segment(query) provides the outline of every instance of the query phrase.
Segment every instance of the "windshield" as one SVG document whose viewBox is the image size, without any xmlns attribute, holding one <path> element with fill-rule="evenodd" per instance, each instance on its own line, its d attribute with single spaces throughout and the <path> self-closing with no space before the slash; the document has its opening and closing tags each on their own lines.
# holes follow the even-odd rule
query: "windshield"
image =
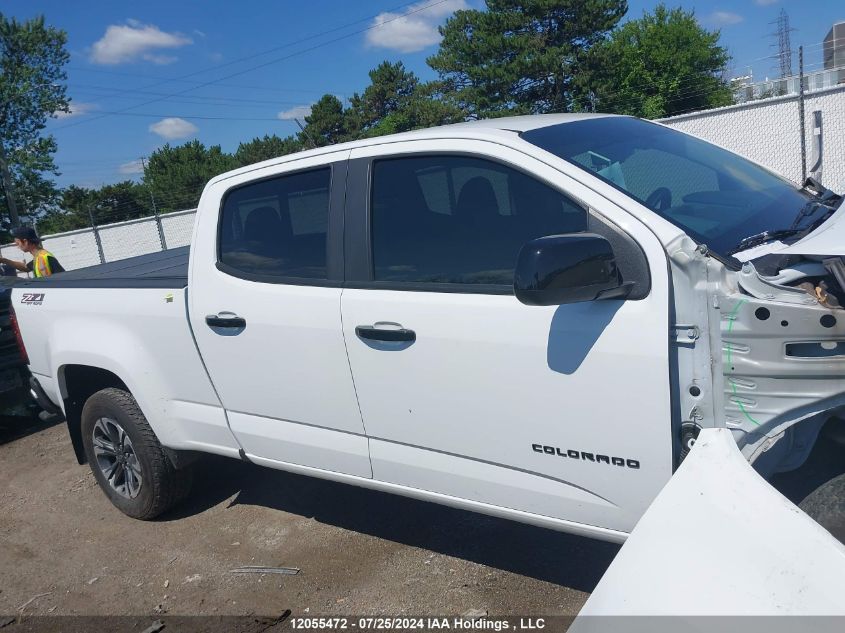
<svg viewBox="0 0 845 633">
<path fill-rule="evenodd" d="M 790 228 L 797 215 L 812 197 L 788 181 L 731 152 L 669 128 L 631 117 L 606 117 L 555 125 L 523 132 L 523 139 L 566 160 L 589 170 L 613 186 L 625 192 L 683 230 L 691 237 L 725 257 L 735 250 L 743 239 L 763 232 Z"/>
</svg>

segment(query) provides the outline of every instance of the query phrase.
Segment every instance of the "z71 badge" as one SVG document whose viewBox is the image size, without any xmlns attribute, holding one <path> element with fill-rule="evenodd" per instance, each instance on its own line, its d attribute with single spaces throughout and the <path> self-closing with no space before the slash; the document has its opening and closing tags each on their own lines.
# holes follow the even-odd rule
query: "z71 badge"
<svg viewBox="0 0 845 633">
<path fill-rule="evenodd" d="M 45 293 L 24 293 L 21 300 L 21 304 L 36 305 L 41 305 L 43 302 L 45 297 Z"/>
</svg>

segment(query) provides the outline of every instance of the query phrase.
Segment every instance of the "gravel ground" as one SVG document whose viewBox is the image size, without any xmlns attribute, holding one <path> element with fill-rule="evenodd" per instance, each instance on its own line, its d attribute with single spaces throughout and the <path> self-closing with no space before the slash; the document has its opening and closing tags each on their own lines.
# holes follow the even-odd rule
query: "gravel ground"
<svg viewBox="0 0 845 633">
<path fill-rule="evenodd" d="M 126 518 L 108 503 L 87 467 L 76 465 L 64 425 L 37 427 L 0 444 L 0 615 L 257 615 L 274 617 L 291 608 L 294 615 L 463 614 L 472 610 L 497 614 L 576 614 L 618 550 L 618 546 L 380 493 L 265 469 L 222 458 L 209 458 L 199 464 L 194 491 L 186 505 L 152 523 Z M 235 574 L 229 571 L 240 565 L 291 566 L 302 570 L 295 576 Z"/>
</svg>

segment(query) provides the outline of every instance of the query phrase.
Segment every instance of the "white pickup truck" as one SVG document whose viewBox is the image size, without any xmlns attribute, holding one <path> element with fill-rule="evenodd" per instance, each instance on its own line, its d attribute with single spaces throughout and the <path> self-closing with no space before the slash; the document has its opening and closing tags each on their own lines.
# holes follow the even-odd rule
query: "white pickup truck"
<svg viewBox="0 0 845 633">
<path fill-rule="evenodd" d="M 28 281 L 15 287 L 13 301 L 38 400 L 64 415 L 79 463 L 87 462 L 110 501 L 129 516 L 150 520 L 171 507 L 187 494 L 196 453 L 213 453 L 281 469 L 383 490 L 611 541 L 623 542 L 679 466 L 702 429 L 726 429 L 745 459 L 764 478 L 800 468 L 816 444 L 845 438 L 845 222 L 842 198 L 812 180 L 798 187 L 755 163 L 689 135 L 636 118 L 598 115 L 550 115 L 495 119 L 364 140 L 281 157 L 215 177 L 201 195 L 191 247 Z M 842 539 L 845 480 L 839 476 L 811 495 L 804 508 Z"/>
</svg>

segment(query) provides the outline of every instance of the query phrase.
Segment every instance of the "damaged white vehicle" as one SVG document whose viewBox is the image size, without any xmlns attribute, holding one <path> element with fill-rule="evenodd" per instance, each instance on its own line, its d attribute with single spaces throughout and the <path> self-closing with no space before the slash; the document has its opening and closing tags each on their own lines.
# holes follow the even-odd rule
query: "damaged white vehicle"
<svg viewBox="0 0 845 633">
<path fill-rule="evenodd" d="M 795 472 L 822 443 L 830 456 L 831 478 L 803 500 L 803 509 L 840 540 L 844 537 L 845 459 L 845 209 L 840 196 L 811 181 L 802 188 L 737 155 L 664 126 L 624 116 L 550 115 L 496 119 L 364 140 L 282 157 L 215 177 L 201 195 L 191 247 L 30 281 L 15 289 L 13 300 L 38 400 L 65 416 L 78 459 L 88 462 L 109 500 L 130 516 L 152 519 L 187 495 L 193 456 L 208 452 L 618 542 L 624 541 L 683 461 L 702 430 L 725 429 L 752 468 L 735 470 L 737 480 Z M 757 531 L 778 530 L 733 502 L 730 486 L 723 493 L 736 521 L 760 521 Z M 827 537 L 833 562 L 845 570 L 843 547 Z M 723 478 L 735 461 L 712 462 Z"/>
</svg>

